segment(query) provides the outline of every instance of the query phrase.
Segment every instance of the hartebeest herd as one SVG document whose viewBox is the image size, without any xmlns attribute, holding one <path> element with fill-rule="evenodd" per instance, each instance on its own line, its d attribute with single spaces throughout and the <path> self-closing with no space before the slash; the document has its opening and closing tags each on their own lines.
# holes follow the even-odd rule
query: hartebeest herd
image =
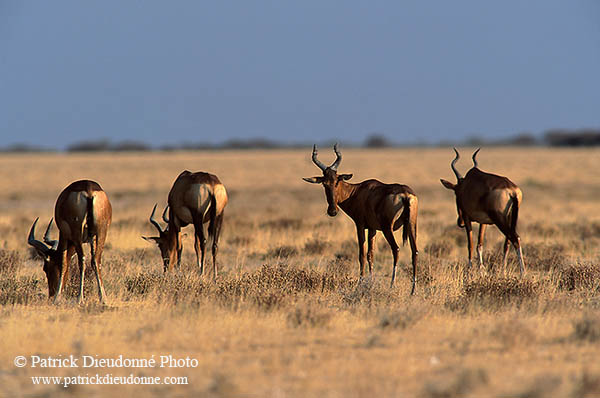
<svg viewBox="0 0 600 398">
<path fill-rule="evenodd" d="M 302 179 L 308 182 L 323 185 L 327 202 L 327 215 L 336 217 L 339 207 L 355 222 L 357 234 L 360 277 L 364 277 L 365 255 L 365 229 L 368 235 L 366 259 L 369 267 L 369 277 L 373 276 L 373 260 L 374 240 L 377 230 L 382 232 L 392 251 L 393 265 L 390 286 L 394 285 L 400 247 L 392 233 L 402 227 L 403 243 L 409 242 L 412 255 L 412 272 L 411 295 L 415 293 L 418 255 L 417 242 L 417 224 L 418 202 L 416 194 L 409 186 L 400 184 L 386 184 L 372 178 L 356 184 L 347 182 L 353 174 L 338 174 L 342 156 L 336 144 L 333 148 L 337 158 L 329 167 L 318 160 L 317 147 L 313 147 L 312 160 L 324 175 Z M 48 225 L 42 242 L 34 237 L 38 218 L 33 223 L 28 236 L 28 241 L 44 260 L 43 269 L 47 276 L 49 297 L 57 301 L 68 279 L 69 264 L 73 255 L 77 254 L 80 274 L 78 302 L 83 301 L 85 261 L 83 243 L 90 243 L 91 264 L 96 276 L 100 301 L 104 304 L 106 296 L 101 274 L 101 260 L 108 229 L 112 219 L 112 208 L 108 197 L 98 183 L 86 179 L 72 183 L 61 192 L 56 202 L 54 219 L 59 231 L 59 240 L 51 240 L 50 235 L 53 219 Z M 181 263 L 182 246 L 181 228 L 193 223 L 196 256 L 199 273 L 203 274 L 207 236 L 212 240 L 213 279 L 217 278 L 217 256 L 219 236 L 228 199 L 226 189 L 217 176 L 203 172 L 192 172 L 185 170 L 177 177 L 168 195 L 167 206 L 161 216 L 166 225 L 163 229 L 155 217 L 157 204 L 153 207 L 149 220 L 158 232 L 159 236 L 142 238 L 155 242 L 160 250 L 165 273 Z M 519 236 L 516 231 L 519 210 L 522 199 L 521 190 L 508 178 L 480 171 L 476 158 L 479 148 L 472 156 L 473 166 L 464 177 L 455 167 L 460 155 L 455 148 L 455 156 L 450 165 L 457 179 L 456 184 L 440 179 L 443 186 L 455 192 L 458 217 L 457 224 L 466 231 L 469 270 L 472 264 L 472 222 L 480 223 L 477 249 L 479 265 L 483 265 L 483 243 L 486 225 L 495 224 L 505 236 L 503 263 L 505 267 L 510 242 L 517 252 L 522 277 L 525 271 Z M 208 222 L 207 235 L 204 227 Z"/>
</svg>

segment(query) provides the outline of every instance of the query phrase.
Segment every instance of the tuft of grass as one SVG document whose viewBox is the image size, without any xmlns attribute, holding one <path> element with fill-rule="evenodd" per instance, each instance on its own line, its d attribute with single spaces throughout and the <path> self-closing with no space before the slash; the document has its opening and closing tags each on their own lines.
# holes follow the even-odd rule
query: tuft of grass
<svg viewBox="0 0 600 398">
<path fill-rule="evenodd" d="M 600 341 L 600 318 L 596 316 L 584 316 L 584 317 L 573 322 L 574 332 L 573 330 L 572 338 L 576 341 L 581 341 L 594 343 Z"/>
<path fill-rule="evenodd" d="M 23 260 L 22 260 L 18 251 L 10 250 L 0 249 L 0 275 L 9 275 L 14 274 L 20 266 Z"/>
<path fill-rule="evenodd" d="M 589 398 L 596 397 L 600 396 L 600 376 L 596 375 L 589 374 L 588 372 L 584 372 L 575 382 L 572 394 L 573 397 Z"/>
<path fill-rule="evenodd" d="M 474 390 L 480 386 L 488 384 L 489 380 L 487 373 L 484 369 L 461 369 L 457 371 L 452 370 L 444 371 L 425 383 L 422 396 L 429 398 L 455 398 L 467 396 Z"/>
<path fill-rule="evenodd" d="M 536 244 L 528 244 L 523 246 L 524 256 L 527 262 L 526 264 L 528 269 L 547 272 L 553 269 L 562 267 L 567 262 L 565 254 L 566 247 L 560 243 L 549 244 L 545 243 L 540 243 Z"/>
<path fill-rule="evenodd" d="M 305 243 L 304 248 L 304 252 L 308 254 L 322 254 L 331 246 L 330 243 L 325 240 L 316 238 L 315 238 Z"/>
<path fill-rule="evenodd" d="M 457 297 L 453 299 L 449 299 L 445 305 L 452 310 L 464 311 L 469 307 L 475 305 L 485 309 L 496 310 L 501 307 L 508 305 L 521 305 L 523 302 L 537 298 L 541 289 L 539 283 L 526 279 L 498 277 L 500 278 L 485 278 L 482 277 L 465 283 L 461 294 Z"/>
<path fill-rule="evenodd" d="M 490 335 L 495 340 L 501 343 L 505 350 L 534 343 L 536 340 L 536 334 L 524 323 L 519 318 L 506 321 L 500 321 L 496 323 Z"/>
<path fill-rule="evenodd" d="M 424 253 L 426 253 L 433 257 L 446 257 L 450 255 L 454 249 L 456 245 L 450 239 L 441 237 L 427 244 L 424 249 Z"/>
<path fill-rule="evenodd" d="M 283 217 L 285 218 L 274 219 L 276 220 L 270 220 L 260 224 L 260 228 L 267 229 L 283 230 L 288 229 L 298 229 L 302 227 L 303 223 L 303 219 L 295 219 L 289 218 Z"/>
<path fill-rule="evenodd" d="M 570 291 L 578 289 L 582 289 L 594 291 L 598 291 L 600 288 L 600 266 L 595 264 L 579 264 L 575 265 L 572 265 L 565 268 L 560 271 L 558 279 L 558 288 L 562 290 L 566 290 Z"/>
<path fill-rule="evenodd" d="M 371 277 L 365 277 L 358 280 L 358 282 L 352 283 L 347 286 L 341 292 L 342 303 L 354 307 L 361 305 L 365 305 L 367 308 L 377 304 L 387 305 L 395 301 L 394 291 L 388 287 L 384 288 L 375 283 Z"/>
<path fill-rule="evenodd" d="M 311 305 L 305 305 L 303 306 L 298 306 L 288 314 L 287 318 L 288 324 L 292 327 L 323 327 L 328 324 L 332 316 L 329 312 Z"/>
<path fill-rule="evenodd" d="M 128 276 L 124 279 L 124 284 L 127 291 L 133 295 L 139 296 L 143 296 L 147 295 L 155 290 L 164 278 L 164 273 L 153 272 L 155 273 L 139 273 L 134 275 Z"/>
<path fill-rule="evenodd" d="M 403 330 L 416 324 L 424 315 L 423 313 L 411 308 L 406 309 L 386 312 L 380 316 L 378 323 L 378 327 L 382 329 L 395 330 Z"/>
<path fill-rule="evenodd" d="M 279 246 L 272 249 L 267 252 L 264 257 L 266 259 L 271 258 L 275 258 L 286 259 L 290 257 L 296 256 L 298 254 L 298 250 L 293 246 L 287 245 L 282 245 L 284 246 Z"/>
<path fill-rule="evenodd" d="M 0 305 L 29 304 L 42 301 L 45 297 L 43 290 L 46 286 L 45 281 L 43 281 L 34 276 L 23 276 L 17 277 L 13 275 L 11 276 L 3 276 L 0 280 Z"/>
</svg>

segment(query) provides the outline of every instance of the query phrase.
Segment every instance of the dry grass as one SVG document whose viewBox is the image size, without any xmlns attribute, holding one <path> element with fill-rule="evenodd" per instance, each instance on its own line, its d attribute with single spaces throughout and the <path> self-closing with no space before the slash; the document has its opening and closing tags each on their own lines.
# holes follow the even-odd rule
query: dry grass
<svg viewBox="0 0 600 398">
<path fill-rule="evenodd" d="M 0 396 L 32 396 L 133 394 L 134 386 L 33 386 L 29 376 L 43 375 L 60 376 L 94 373 L 128 375 L 132 369 L 58 369 L 16 368 L 12 362 L 16 355 L 85 355 L 139 357 L 168 354 L 198 359 L 198 368 L 146 369 L 141 373 L 154 376 L 188 375 L 189 385 L 140 387 L 146 396 L 324 396 L 328 397 L 397 396 L 448 397 L 493 396 L 596 396 L 600 391 L 600 265 L 600 216 L 597 199 L 600 194 L 600 154 L 595 150 L 484 149 L 479 158 L 482 169 L 507 175 L 525 191 L 520 226 L 528 274 L 520 280 L 513 252 L 507 269 L 501 269 L 501 236 L 495 228 L 488 228 L 483 268 L 466 273 L 464 232 L 457 228 L 453 196 L 439 184 L 439 178 L 450 178 L 451 150 L 441 149 L 366 151 L 345 150 L 341 171 L 354 173 L 354 182 L 369 178 L 409 184 L 420 199 L 418 245 L 421 250 L 416 297 L 410 297 L 410 249 L 402 248 L 397 286 L 390 290 L 391 252 L 381 235 L 377 235 L 374 278 L 359 279 L 354 224 L 344 215 L 328 218 L 323 190 L 300 180 L 318 173 L 310 161 L 310 151 L 290 151 L 93 155 L 5 155 L 0 161 L 0 315 Z M 77 272 L 74 266 L 63 301 L 57 306 L 47 303 L 47 283 L 39 261 L 25 244 L 28 230 L 36 216 L 44 223 L 51 217 L 56 196 L 69 182 L 83 177 L 97 180 L 109 194 L 115 212 L 102 267 L 109 306 L 99 305 L 94 277 L 88 266 L 84 305 L 76 306 Z M 195 270 L 191 228 L 187 230 L 182 268 L 165 276 L 157 249 L 139 237 L 155 234 L 147 218 L 155 202 L 163 205 L 173 180 L 182 169 L 214 171 L 226 185 L 230 196 L 219 253 L 220 278 L 215 282 Z M 458 165 L 464 171 L 469 163 L 465 160 Z"/>
</svg>

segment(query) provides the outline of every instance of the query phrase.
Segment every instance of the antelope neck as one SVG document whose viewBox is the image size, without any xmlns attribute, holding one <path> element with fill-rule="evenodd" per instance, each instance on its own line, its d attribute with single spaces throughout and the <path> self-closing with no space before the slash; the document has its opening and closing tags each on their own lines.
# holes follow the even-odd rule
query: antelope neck
<svg viewBox="0 0 600 398">
<path fill-rule="evenodd" d="M 355 192 L 359 184 L 346 183 L 348 182 L 341 180 L 336 188 L 337 204 L 344 209 L 343 203 L 352 196 Z"/>
</svg>

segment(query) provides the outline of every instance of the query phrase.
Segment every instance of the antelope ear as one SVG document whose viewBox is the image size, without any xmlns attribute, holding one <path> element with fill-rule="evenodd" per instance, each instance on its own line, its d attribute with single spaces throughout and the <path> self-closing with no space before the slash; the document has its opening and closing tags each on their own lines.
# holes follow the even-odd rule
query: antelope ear
<svg viewBox="0 0 600 398">
<path fill-rule="evenodd" d="M 308 178 L 303 178 L 304 181 L 311 183 L 316 183 L 314 184 L 322 183 L 323 179 L 323 177 L 310 177 Z"/>
<path fill-rule="evenodd" d="M 450 190 L 454 190 L 456 189 L 456 185 L 446 180 L 442 179 L 440 179 L 441 182 L 444 187 Z"/>
<path fill-rule="evenodd" d="M 158 237 L 151 237 L 141 236 L 141 238 L 149 242 L 159 243 L 157 242 L 161 239 Z"/>
<path fill-rule="evenodd" d="M 342 174 L 338 176 L 338 180 L 348 180 L 352 178 L 353 174 Z"/>
</svg>

